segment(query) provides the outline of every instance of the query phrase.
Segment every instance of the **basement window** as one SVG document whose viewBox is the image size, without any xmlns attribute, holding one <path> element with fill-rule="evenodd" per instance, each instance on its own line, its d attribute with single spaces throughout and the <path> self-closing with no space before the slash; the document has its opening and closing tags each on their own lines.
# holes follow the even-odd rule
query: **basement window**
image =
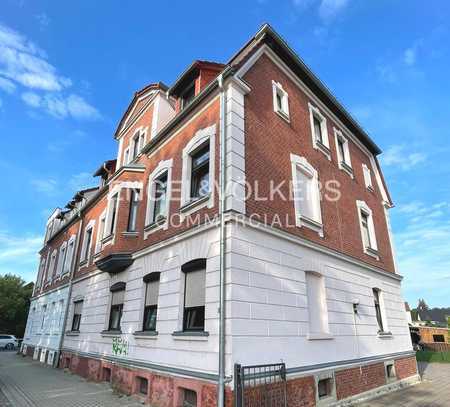
<svg viewBox="0 0 450 407">
<path fill-rule="evenodd" d="M 143 395 L 147 395 L 148 393 L 148 379 L 141 377 L 137 377 L 138 391 L 139 393 Z"/>
<path fill-rule="evenodd" d="M 332 396 L 333 388 L 333 382 L 332 378 L 326 378 L 318 381 L 317 386 L 318 396 L 319 400 L 321 400 Z"/>
<path fill-rule="evenodd" d="M 183 402 L 182 407 L 197 407 L 197 394 L 195 391 L 187 389 L 184 389 L 183 392 Z"/>
<path fill-rule="evenodd" d="M 389 382 L 395 381 L 397 379 L 396 374 L 394 361 L 388 361 L 386 362 L 385 363 L 385 369 L 386 381 Z"/>
<path fill-rule="evenodd" d="M 103 367 L 102 373 L 102 377 L 103 381 L 108 382 L 112 381 L 111 380 L 111 369 L 106 367 Z"/>
</svg>

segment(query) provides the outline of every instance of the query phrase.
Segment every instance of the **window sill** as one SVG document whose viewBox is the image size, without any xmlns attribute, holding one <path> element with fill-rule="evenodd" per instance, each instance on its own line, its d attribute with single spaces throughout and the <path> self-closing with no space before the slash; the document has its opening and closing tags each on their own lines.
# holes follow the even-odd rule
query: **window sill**
<svg viewBox="0 0 450 407">
<path fill-rule="evenodd" d="M 364 248 L 364 253 L 376 259 L 376 260 L 380 260 L 379 259 L 378 251 L 372 248 L 368 247 Z"/>
<path fill-rule="evenodd" d="M 66 331 L 65 334 L 67 336 L 79 336 L 80 332 L 81 331 Z"/>
<path fill-rule="evenodd" d="M 176 340 L 201 341 L 207 341 L 209 336 L 209 332 L 205 331 L 176 331 L 172 333 L 172 337 Z"/>
<path fill-rule="evenodd" d="M 366 186 L 367 190 L 370 192 L 374 193 L 375 192 L 373 186 L 369 185 L 370 186 Z"/>
<path fill-rule="evenodd" d="M 137 339 L 157 339 L 158 335 L 158 331 L 137 331 L 133 333 L 133 336 Z"/>
<path fill-rule="evenodd" d="M 122 236 L 127 237 L 136 237 L 136 239 L 139 235 L 139 232 L 135 231 L 124 231 L 126 232 L 122 232 Z"/>
<path fill-rule="evenodd" d="M 148 231 L 153 230 L 163 225 L 165 222 L 167 218 L 166 216 L 161 216 L 163 217 L 159 217 L 159 219 L 152 222 L 144 227 L 144 231 Z"/>
<path fill-rule="evenodd" d="M 393 339 L 393 335 L 392 332 L 380 332 L 382 331 L 378 332 L 377 336 L 379 337 L 377 338 L 384 339 Z"/>
<path fill-rule="evenodd" d="M 334 339 L 334 336 L 330 333 L 311 333 L 307 334 L 307 339 L 310 340 L 330 340 Z"/>
<path fill-rule="evenodd" d="M 88 265 L 88 259 L 86 259 L 81 261 L 80 260 L 79 266 L 80 268 L 84 267 Z"/>
<path fill-rule="evenodd" d="M 109 243 L 113 240 L 114 236 L 114 234 L 111 234 L 105 237 L 101 240 L 101 244 L 104 245 Z"/>
<path fill-rule="evenodd" d="M 122 335 L 122 331 L 120 330 L 102 330 L 100 334 L 105 337 L 110 337 Z"/>
<path fill-rule="evenodd" d="M 329 148 L 321 142 L 317 140 L 315 140 L 315 149 L 316 149 L 320 151 L 331 161 L 331 152 Z"/>
<path fill-rule="evenodd" d="M 347 173 L 353 180 L 354 177 L 353 171 L 352 167 L 345 162 L 344 161 L 340 161 L 342 162 L 339 162 L 339 168 L 343 171 Z"/>
<path fill-rule="evenodd" d="M 303 226 L 308 228 L 318 233 L 320 237 L 324 237 L 323 228 L 323 224 L 322 224 L 302 215 L 298 215 L 298 226 L 301 227 Z"/>
<path fill-rule="evenodd" d="M 281 110 L 275 110 L 276 113 L 283 119 L 288 123 L 290 123 L 290 121 L 289 114 L 288 114 L 285 112 Z"/>
<path fill-rule="evenodd" d="M 192 210 L 196 210 L 201 209 L 197 207 L 208 202 L 211 196 L 211 193 L 208 194 L 198 199 L 191 200 L 180 207 L 180 212 L 184 213 L 189 212 Z"/>
</svg>

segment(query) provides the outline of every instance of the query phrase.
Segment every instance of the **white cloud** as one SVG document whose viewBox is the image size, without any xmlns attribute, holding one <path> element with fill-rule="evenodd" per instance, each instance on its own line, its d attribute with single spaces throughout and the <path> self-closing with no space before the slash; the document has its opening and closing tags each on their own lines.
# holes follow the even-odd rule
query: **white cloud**
<svg viewBox="0 0 450 407">
<path fill-rule="evenodd" d="M 414 48 L 409 48 L 404 51 L 404 63 L 409 66 L 411 66 L 415 64 L 416 60 L 416 49 Z"/>
<path fill-rule="evenodd" d="M 45 193 L 50 195 L 56 192 L 57 185 L 57 181 L 51 178 L 47 179 L 35 178 L 36 179 L 31 179 L 30 182 L 34 189 L 38 192 Z"/>
<path fill-rule="evenodd" d="M 406 171 L 417 165 L 426 161 L 427 156 L 423 153 L 419 152 L 408 152 L 408 148 L 404 145 L 394 145 L 390 147 L 382 154 L 381 159 L 384 165 L 389 166 L 394 166 L 403 170 Z"/>
<path fill-rule="evenodd" d="M 22 100 L 30 107 L 42 109 L 53 116 L 60 119 L 70 117 L 79 120 L 95 120 L 101 117 L 97 109 L 90 104 L 82 97 L 74 93 L 65 94 L 72 85 L 72 80 L 58 73 L 56 68 L 48 62 L 46 53 L 24 36 L 0 23 L 0 88 L 12 94 L 18 85 L 28 90 L 22 93 Z M 44 13 L 36 17 L 41 22 L 48 22 Z M 36 92 L 43 92 L 42 95 Z"/>
<path fill-rule="evenodd" d="M 69 186 L 73 191 L 77 191 L 81 190 L 95 186 L 96 182 L 94 178 L 92 173 L 85 172 L 81 172 L 81 173 L 73 175 L 69 181 L 68 184 Z"/>
<path fill-rule="evenodd" d="M 31 92 L 26 92 L 21 95 L 22 100 L 28 105 L 35 108 L 39 107 L 41 104 L 41 98 L 38 94 Z"/>
<path fill-rule="evenodd" d="M 39 26 L 40 26 L 41 30 L 43 30 L 48 27 L 51 21 L 47 14 L 45 13 L 41 13 L 35 16 L 35 17 L 38 22 Z"/>
<path fill-rule="evenodd" d="M 350 0 L 322 0 L 319 9 L 319 15 L 323 20 L 328 21 L 334 19 L 348 4 Z"/>
<path fill-rule="evenodd" d="M 0 89 L 1 89 L 6 92 L 12 94 L 10 93 L 14 93 L 16 86 L 11 80 L 1 77 L 0 78 Z"/>
</svg>

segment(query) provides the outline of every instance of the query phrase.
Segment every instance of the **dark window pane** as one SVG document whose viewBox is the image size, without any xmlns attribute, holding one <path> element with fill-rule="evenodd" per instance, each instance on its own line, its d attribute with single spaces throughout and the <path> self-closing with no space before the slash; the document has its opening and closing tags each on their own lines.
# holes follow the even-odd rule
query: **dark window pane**
<svg viewBox="0 0 450 407">
<path fill-rule="evenodd" d="M 314 124 L 314 128 L 316 140 L 323 144 L 323 139 L 321 126 L 321 122 L 315 115 L 313 119 Z"/>
<path fill-rule="evenodd" d="M 206 307 L 202 306 L 197 307 L 185 308 L 184 313 L 184 328 L 183 326 L 184 331 L 204 331 L 205 315 L 205 308 Z"/>
<path fill-rule="evenodd" d="M 139 199 L 140 199 L 139 194 L 139 190 L 133 190 L 131 191 L 130 202 L 129 214 L 128 227 L 128 231 L 132 232 L 136 231 L 137 215 L 138 211 Z"/>
<path fill-rule="evenodd" d="M 332 379 L 328 378 L 327 379 L 323 379 L 318 381 L 318 391 L 319 399 L 330 396 L 332 391 Z"/>
<path fill-rule="evenodd" d="M 190 156 L 192 160 L 191 179 L 191 198 L 195 199 L 200 198 L 208 194 L 210 190 L 209 179 L 209 143 Z"/>
<path fill-rule="evenodd" d="M 144 319 L 143 330 L 146 331 L 154 331 L 156 330 L 157 310 L 157 306 L 155 305 L 149 305 L 151 306 L 146 306 L 144 310 Z"/>
<path fill-rule="evenodd" d="M 147 395 L 148 393 L 148 381 L 146 378 L 138 377 L 139 385 L 139 392 L 142 394 Z"/>
<path fill-rule="evenodd" d="M 118 195 L 114 195 L 112 198 L 111 207 L 111 219 L 110 229 L 109 231 L 111 235 L 114 231 L 115 221 L 116 216 L 117 208 Z"/>
<path fill-rule="evenodd" d="M 383 332 L 384 331 L 383 326 L 383 324 L 381 312 L 379 298 L 379 293 L 377 289 L 373 289 L 374 300 L 374 304 L 376 313 L 376 317 L 379 329 L 379 331 Z"/>
<path fill-rule="evenodd" d="M 184 389 L 183 402 L 183 403 L 182 407 L 197 407 L 197 395 L 195 391 L 187 389 Z"/>
<path fill-rule="evenodd" d="M 192 103 L 191 102 L 195 97 L 195 83 L 194 83 L 188 87 L 184 92 L 181 97 L 181 100 L 182 108 L 185 108 L 188 104 Z"/>
<path fill-rule="evenodd" d="M 124 304 L 116 304 L 118 305 L 113 305 L 111 306 L 111 310 L 109 328 L 111 330 L 120 330 L 121 328 L 120 324 L 122 315 L 123 305 Z"/>
</svg>

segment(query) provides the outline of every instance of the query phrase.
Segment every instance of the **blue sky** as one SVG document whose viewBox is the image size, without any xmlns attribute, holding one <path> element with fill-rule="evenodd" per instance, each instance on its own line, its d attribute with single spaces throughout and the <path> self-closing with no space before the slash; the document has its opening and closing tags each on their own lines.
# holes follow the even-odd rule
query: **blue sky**
<svg viewBox="0 0 450 407">
<path fill-rule="evenodd" d="M 41 245 L 46 218 L 55 206 L 64 205 L 77 189 L 96 184 L 91 175 L 103 160 L 115 157 L 114 129 L 134 92 L 150 82 L 163 81 L 169 84 L 196 58 L 224 62 L 265 22 L 269 22 L 290 44 L 367 130 L 384 151 L 381 160 L 396 207 L 391 212 L 400 272 L 404 277 L 403 292 L 413 306 L 423 296 L 431 306 L 449 306 L 450 278 L 450 174 L 448 118 L 450 114 L 448 73 L 450 64 L 450 5 L 443 0 L 425 4 L 420 1 L 403 1 L 303 0 L 277 1 L 267 0 L 214 2 L 186 1 L 157 2 L 135 1 L 124 7 L 120 1 L 90 1 L 62 2 L 19 0 L 3 0 L 0 16 L 0 134 L 2 142 L 0 165 L 4 178 L 0 201 L 0 273 L 16 272 L 28 280 L 34 280 L 37 267 L 37 252 Z"/>
</svg>

